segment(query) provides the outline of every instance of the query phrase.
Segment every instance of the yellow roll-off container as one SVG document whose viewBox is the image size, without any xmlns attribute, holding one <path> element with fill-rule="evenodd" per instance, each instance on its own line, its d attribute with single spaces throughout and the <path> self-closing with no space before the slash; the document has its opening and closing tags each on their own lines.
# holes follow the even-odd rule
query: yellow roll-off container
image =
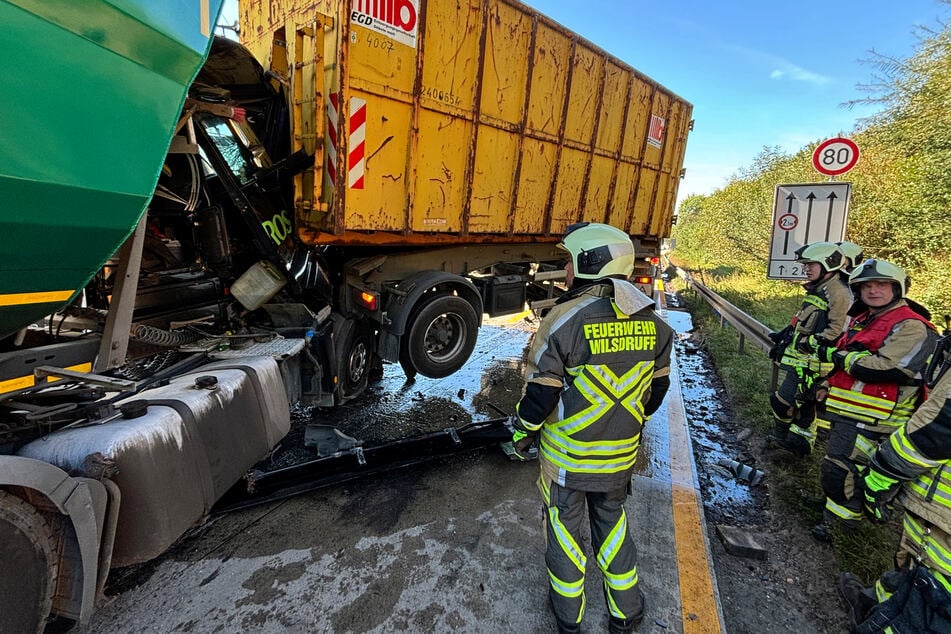
<svg viewBox="0 0 951 634">
<path fill-rule="evenodd" d="M 296 178 L 296 224 L 300 239 L 309 244 L 438 245 L 556 241 L 567 225 L 580 221 L 606 222 L 622 228 L 643 243 L 654 244 L 669 233 L 692 115 L 691 104 L 623 62 L 526 5 L 512 0 L 241 0 L 240 11 L 241 39 L 292 97 L 294 147 L 315 154 L 315 167 Z"/>
</svg>

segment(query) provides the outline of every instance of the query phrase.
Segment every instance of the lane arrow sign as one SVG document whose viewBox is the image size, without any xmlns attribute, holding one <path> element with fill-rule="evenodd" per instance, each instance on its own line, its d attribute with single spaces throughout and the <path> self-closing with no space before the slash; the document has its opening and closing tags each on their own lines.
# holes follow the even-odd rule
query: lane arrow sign
<svg viewBox="0 0 951 634">
<path fill-rule="evenodd" d="M 806 197 L 808 201 L 807 213 L 807 217 L 805 227 L 805 231 L 803 240 L 806 245 L 809 241 L 809 234 L 812 215 L 813 202 L 816 198 L 814 192 L 810 192 Z"/>
<path fill-rule="evenodd" d="M 828 241 L 831 231 L 832 214 L 835 201 L 837 197 L 836 193 L 833 190 L 828 196 L 829 203 L 825 235 Z"/>
</svg>

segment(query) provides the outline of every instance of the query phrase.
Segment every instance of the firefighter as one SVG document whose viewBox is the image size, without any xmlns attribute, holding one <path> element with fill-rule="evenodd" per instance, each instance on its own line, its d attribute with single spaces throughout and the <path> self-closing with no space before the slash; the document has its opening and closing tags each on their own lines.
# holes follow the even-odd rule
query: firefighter
<svg viewBox="0 0 951 634">
<path fill-rule="evenodd" d="M 803 264 L 807 280 L 803 285 L 806 293 L 801 306 L 783 334 L 788 341 L 782 341 L 778 335 L 774 339 L 777 344 L 770 356 L 779 360 L 786 377 L 770 398 L 775 427 L 769 442 L 800 457 L 811 454 L 817 435 L 816 401 L 815 388 L 819 377 L 833 368 L 830 364 L 821 364 L 815 353 L 819 345 L 832 343 L 843 333 L 852 299 L 849 289 L 838 273 L 844 258 L 835 244 L 830 242 L 816 242 L 797 249 L 796 259 Z"/>
<path fill-rule="evenodd" d="M 585 517 L 589 519 L 592 547 L 603 575 L 603 589 L 610 617 L 610 633 L 630 633 L 643 617 L 645 602 L 639 583 L 635 548 L 624 509 L 642 430 L 649 416 L 661 405 L 669 386 L 669 367 L 673 336 L 671 328 L 652 311 L 653 302 L 627 280 L 634 270 L 634 248 L 627 233 L 606 224 L 580 223 L 569 226 L 560 245 L 571 256 L 566 268 L 568 290 L 542 320 L 528 352 L 525 390 L 515 410 L 513 442 L 518 458 L 529 459 L 528 449 L 538 435 L 540 474 L 538 482 L 546 528 L 546 563 L 550 582 L 549 595 L 559 632 L 579 632 L 585 605 L 584 591 L 586 556 L 582 549 Z"/>
<path fill-rule="evenodd" d="M 842 241 L 835 243 L 843 256 L 843 262 L 839 273 L 843 281 L 847 285 L 849 276 L 857 264 L 865 260 L 862 247 L 850 241 Z M 819 401 L 816 403 L 817 409 L 816 414 L 817 434 L 819 439 L 827 439 L 829 434 L 831 424 L 826 414 L 824 401 Z M 824 371 L 827 372 L 831 369 L 824 366 Z"/>
<path fill-rule="evenodd" d="M 923 376 L 937 337 L 927 310 L 906 297 L 907 277 L 901 268 L 884 260 L 869 259 L 854 270 L 848 281 L 856 299 L 849 311 L 851 319 L 847 330 L 834 346 L 819 345 L 818 358 L 834 364 L 835 369 L 823 386 L 823 392 L 827 391 L 826 412 L 832 426 L 827 449 L 820 468 L 822 488 L 827 498 L 823 521 L 812 529 L 813 535 L 819 540 L 830 541 L 833 521 L 841 521 L 845 527 L 854 527 L 862 518 L 863 502 L 861 479 L 871 455 L 880 441 L 908 421 L 923 397 Z"/>
<path fill-rule="evenodd" d="M 842 272 L 846 278 L 854 269 L 858 264 L 864 261 L 864 256 L 862 247 L 850 241 L 843 241 L 835 243 L 842 254 L 844 259 L 843 261 Z"/>
<path fill-rule="evenodd" d="M 875 451 L 863 479 L 865 514 L 875 522 L 887 522 L 892 512 L 891 503 L 896 496 L 904 509 L 903 531 L 895 559 L 896 569 L 881 575 L 873 589 L 866 589 L 860 579 L 851 573 L 843 573 L 839 580 L 839 591 L 849 605 L 853 632 L 951 632 L 951 373 L 945 371 L 948 365 L 947 348 L 949 337 L 944 335 L 935 354 L 942 362 L 929 365 L 929 369 L 937 368 L 938 372 L 926 377 L 932 390 L 928 399 L 903 426 L 892 433 Z"/>
</svg>

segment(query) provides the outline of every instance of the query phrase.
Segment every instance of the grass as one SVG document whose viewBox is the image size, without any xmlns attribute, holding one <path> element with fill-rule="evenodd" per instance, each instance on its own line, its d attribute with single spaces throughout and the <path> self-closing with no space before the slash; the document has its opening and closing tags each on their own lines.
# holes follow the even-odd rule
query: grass
<svg viewBox="0 0 951 634">
<path fill-rule="evenodd" d="M 772 364 L 765 354 L 748 345 L 739 353 L 737 332 L 727 325 L 721 328 L 719 318 L 697 294 L 684 291 L 684 284 L 678 278 L 675 283 L 681 302 L 692 314 L 694 323 L 703 338 L 703 346 L 711 356 L 727 390 L 736 417 L 755 433 L 765 437 L 773 427 L 769 399 Z M 805 531 L 820 521 L 825 500 L 818 480 L 824 445 L 821 440 L 810 457 L 792 462 L 771 461 L 769 466 L 772 496 L 780 506 L 779 511 L 795 516 Z M 883 572 L 892 568 L 900 531 L 900 512 L 895 512 L 896 518 L 886 525 L 876 525 L 865 521 L 853 534 L 838 530 L 834 533 L 833 550 L 839 569 L 857 574 L 865 581 L 872 582 Z M 802 295 L 798 287 L 735 274 L 726 279 L 707 280 L 707 284 L 723 297 L 760 321 L 776 329 L 782 328 L 799 307 Z"/>
</svg>

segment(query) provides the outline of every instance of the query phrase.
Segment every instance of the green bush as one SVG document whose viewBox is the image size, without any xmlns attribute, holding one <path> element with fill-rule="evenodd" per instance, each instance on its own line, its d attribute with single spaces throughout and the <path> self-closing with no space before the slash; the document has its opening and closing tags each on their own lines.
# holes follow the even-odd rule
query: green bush
<svg viewBox="0 0 951 634">
<path fill-rule="evenodd" d="M 874 59 L 876 91 L 865 101 L 880 105 L 880 112 L 851 133 L 863 152 L 857 166 L 845 176 L 852 184 L 847 231 L 848 239 L 863 246 L 867 257 L 878 257 L 902 266 L 913 280 L 910 296 L 929 308 L 939 323 L 951 310 L 951 285 L 946 284 L 951 268 L 951 107 L 951 26 L 942 26 L 941 31 L 922 30 L 916 53 L 905 61 L 881 57 Z M 736 299 L 751 306 L 787 295 L 783 289 L 770 283 L 745 290 L 745 276 L 765 278 L 775 187 L 781 184 L 820 182 L 825 179 L 811 168 L 811 152 L 817 143 L 812 143 L 789 155 L 774 147 L 765 147 L 750 166 L 736 173 L 727 185 L 710 195 L 694 195 L 684 200 L 678 211 L 678 221 L 672 232 L 678 246 L 671 257 L 685 268 L 699 270 L 716 280 L 717 291 L 727 295 L 732 285 L 737 285 Z M 839 135 L 838 131 L 828 131 L 827 137 Z"/>
</svg>

